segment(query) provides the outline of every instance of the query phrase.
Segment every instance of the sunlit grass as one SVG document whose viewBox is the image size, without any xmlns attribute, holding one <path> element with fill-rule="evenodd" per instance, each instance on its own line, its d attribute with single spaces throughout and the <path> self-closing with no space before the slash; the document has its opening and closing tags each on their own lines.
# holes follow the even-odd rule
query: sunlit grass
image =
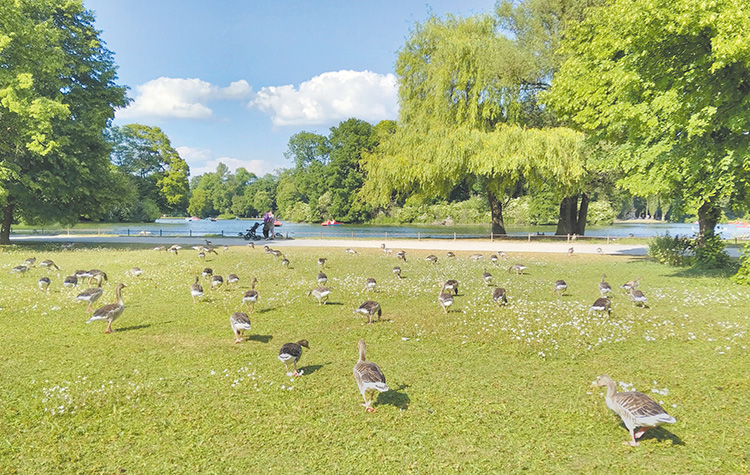
<svg viewBox="0 0 750 475">
<path fill-rule="evenodd" d="M 238 245 L 202 261 L 188 248 L 177 255 L 135 248 L 5 248 L 0 255 L 0 368 L 0 464 L 3 473 L 258 473 L 301 469 L 316 473 L 437 473 L 461 470 L 467 473 L 600 471 L 607 472 L 748 472 L 749 364 L 750 291 L 725 279 L 670 269 L 642 259 L 573 255 L 512 254 L 495 266 L 486 258 L 474 263 L 466 252 L 431 264 L 423 259 L 430 252 L 409 252 L 406 264 L 367 248 L 352 256 L 337 248 L 284 248 L 290 269 L 262 251 Z M 590 389 L 591 380 L 606 372 L 624 389 L 635 389 L 653 396 L 678 420 L 676 424 L 647 432 L 639 448 L 626 447 L 627 432 L 605 405 L 602 391 Z M 102 268 L 109 276 L 100 305 L 114 301 L 114 285 L 124 281 L 126 310 L 106 336 L 103 321 L 86 325 L 85 304 L 72 301 L 81 289 L 63 289 L 62 279 L 77 269 Z M 368 342 L 368 358 L 381 366 L 391 390 L 378 396 L 373 414 L 365 413 L 352 376 L 359 337 Z M 240 300 L 255 276 L 260 297 L 245 343 L 235 344 L 228 318 L 233 311 L 250 311 Z M 194 305 L 188 288 L 205 266 L 224 276 L 239 274 L 239 286 L 212 291 L 204 278 L 205 297 Z M 303 377 L 289 378 L 277 356 L 281 344 L 302 339 L 310 342 L 299 363 Z M 602 272 L 615 289 L 612 317 L 589 312 Z M 333 293 L 325 306 L 304 294 L 317 285 L 318 257 L 328 257 L 325 270 Z M 461 290 L 447 315 L 436 302 L 441 283 L 450 277 L 459 280 Z M 650 308 L 635 308 L 618 286 L 639 276 Z M 53 260 L 63 269 L 58 272 L 37 267 L 23 277 L 9 271 L 30 256 Z M 352 311 L 365 300 L 377 300 L 383 308 L 383 318 L 371 325 Z M 508 288 L 509 305 L 498 308 L 481 276 L 485 268 L 493 274 L 494 285 Z M 39 291 L 35 282 L 44 274 L 53 280 L 48 295 Z M 560 298 L 552 290 L 555 279 L 567 280 L 568 293 Z M 506 272 L 515 261 L 529 266 L 525 276 Z M 377 279 L 377 292 L 364 291 L 367 276 Z M 125 275 L 135 265 L 145 270 L 142 277 Z M 402 266 L 404 280 L 391 274 L 394 265 Z"/>
</svg>

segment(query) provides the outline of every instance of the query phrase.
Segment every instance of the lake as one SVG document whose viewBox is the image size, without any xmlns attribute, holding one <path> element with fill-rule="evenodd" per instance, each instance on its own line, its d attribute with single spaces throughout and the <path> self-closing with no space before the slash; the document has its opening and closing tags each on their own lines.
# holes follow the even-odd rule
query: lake
<svg viewBox="0 0 750 475">
<path fill-rule="evenodd" d="M 490 237 L 490 225 L 456 225 L 452 226 L 432 225 L 347 225 L 326 227 L 316 224 L 282 222 L 282 226 L 276 227 L 276 232 L 291 238 L 359 238 L 370 239 L 403 238 L 447 239 L 458 238 Z M 82 224 L 70 229 L 74 233 L 81 233 L 87 231 L 121 235 L 176 236 L 196 236 L 213 235 L 236 236 L 254 224 L 256 220 L 211 220 L 190 221 L 175 218 L 171 219 L 159 219 L 155 223 L 91 224 Z M 638 222 L 634 221 L 606 226 L 589 226 L 586 230 L 586 237 L 614 238 L 633 237 L 649 238 L 667 233 L 671 235 L 691 236 L 698 232 L 698 224 L 680 223 Z M 507 231 L 510 236 L 522 237 L 541 234 L 553 237 L 555 230 L 555 225 L 548 226 L 508 226 Z M 750 232 L 750 228 L 727 224 L 717 226 L 717 230 L 725 239 L 746 238 Z M 260 227 L 257 233 L 262 235 Z"/>
</svg>

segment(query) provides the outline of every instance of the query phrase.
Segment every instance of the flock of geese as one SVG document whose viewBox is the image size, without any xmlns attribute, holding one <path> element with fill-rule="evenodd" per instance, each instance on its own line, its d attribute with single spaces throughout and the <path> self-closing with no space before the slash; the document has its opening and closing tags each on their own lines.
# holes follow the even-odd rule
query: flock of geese
<svg viewBox="0 0 750 475">
<path fill-rule="evenodd" d="M 649 429 L 664 423 L 674 423 L 675 419 L 671 416 L 656 402 L 647 395 L 635 391 L 617 392 L 614 381 L 608 375 L 600 375 L 591 385 L 606 388 L 605 404 L 622 419 L 630 434 L 630 445 L 637 446 L 639 438 Z M 79 270 L 63 280 L 63 287 L 75 287 L 82 281 L 92 285 L 78 294 L 74 300 L 89 303 L 85 311 L 94 313 L 86 322 L 107 321 L 106 333 L 112 333 L 112 323 L 122 314 L 125 307 L 121 292 L 127 285 L 121 282 L 115 287 L 116 301 L 93 310 L 94 303 L 103 295 L 102 282 L 108 280 L 107 273 L 97 269 Z M 353 369 L 353 375 L 361 395 L 366 412 L 374 412 L 372 405 L 375 393 L 389 391 L 385 377 L 378 365 L 366 360 L 366 343 L 361 338 L 358 342 L 359 357 Z M 309 341 L 301 340 L 284 344 L 279 351 L 278 359 L 284 364 L 288 375 L 295 377 L 302 376 L 297 367 L 303 347 L 309 349 Z M 315 297 L 320 306 L 326 304 L 332 289 L 325 286 L 328 279 L 324 271 L 327 258 L 318 258 L 318 264 L 321 269 L 317 277 L 318 285 L 306 294 Z M 453 278 L 442 282 L 437 301 L 446 314 L 459 292 L 459 282 Z M 588 310 L 611 313 L 612 286 L 605 280 L 607 275 L 603 274 L 598 285 L 600 296 Z M 242 343 L 245 332 L 251 329 L 250 316 L 244 312 L 235 312 L 230 315 L 230 325 L 235 337 L 235 343 Z M 232 286 L 238 284 L 239 278 L 236 274 L 228 274 L 225 285 L 224 278 L 206 266 L 201 275 L 210 281 L 211 289 L 215 290 L 223 285 Z M 638 288 L 641 277 L 621 285 L 622 289 L 628 293 L 634 305 L 647 307 L 647 298 Z M 353 311 L 367 317 L 369 325 L 375 316 L 381 318 L 382 310 L 380 304 L 373 300 L 367 300 Z M 250 306 L 250 313 L 254 312 L 259 296 L 255 288 L 258 278 L 252 278 L 251 288 L 244 293 L 242 302 Z M 508 291 L 502 287 L 495 287 L 492 293 L 492 301 L 501 307 L 508 304 Z M 36 265 L 36 258 L 28 258 L 22 264 L 13 268 L 10 272 L 25 275 Z M 197 275 L 189 290 L 195 304 L 205 293 Z M 282 265 L 289 268 L 290 262 L 280 251 L 264 246 L 265 253 L 282 258 Z M 207 253 L 217 253 L 208 241 L 206 246 L 196 246 L 199 258 L 204 259 Z M 527 267 L 519 262 L 508 267 L 507 272 L 522 276 Z M 565 280 L 557 280 L 554 284 L 554 292 L 561 296 L 568 290 Z M 38 286 L 41 291 L 48 292 L 51 281 L 47 276 L 39 278 Z M 363 292 L 375 291 L 377 284 L 375 278 L 367 278 Z M 493 275 L 485 268 L 481 278 L 488 287 L 493 285 Z M 500 259 L 507 259 L 507 255 L 501 251 L 490 256 L 490 261 L 497 265 Z M 39 267 L 59 270 L 58 266 L 51 260 L 39 262 Z M 125 273 L 136 278 L 144 273 L 140 268 L 134 267 Z M 177 254 L 181 246 L 175 245 L 168 248 L 159 245 L 155 250 L 165 250 Z M 396 278 L 403 278 L 401 266 L 393 266 L 393 273 Z M 407 253 L 402 250 L 395 254 L 400 261 L 407 262 Z M 424 260 L 434 264 L 440 259 L 431 253 Z M 485 257 L 480 254 L 473 254 L 468 257 L 476 262 Z M 380 249 L 389 256 L 393 251 L 383 244 Z M 457 256 L 449 250 L 446 255 L 449 259 Z M 353 254 L 358 252 L 348 247 L 345 252 Z M 291 363 L 293 371 L 288 371 Z"/>
</svg>

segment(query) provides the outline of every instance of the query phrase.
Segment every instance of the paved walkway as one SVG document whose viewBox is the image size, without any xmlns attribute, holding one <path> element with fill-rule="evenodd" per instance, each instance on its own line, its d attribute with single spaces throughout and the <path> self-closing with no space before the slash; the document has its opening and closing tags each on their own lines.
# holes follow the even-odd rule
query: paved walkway
<svg viewBox="0 0 750 475">
<path fill-rule="evenodd" d="M 573 246 L 575 254 L 595 254 L 643 256 L 647 254 L 647 244 L 631 244 L 567 242 L 533 242 L 502 240 L 470 239 L 457 240 L 445 239 L 396 239 L 382 240 L 350 239 L 278 239 L 270 241 L 255 241 L 256 246 L 268 245 L 275 248 L 294 247 L 334 247 L 359 249 L 364 248 L 380 248 L 383 243 L 391 249 L 417 250 L 493 252 L 500 251 L 510 252 L 567 253 L 569 248 Z M 118 243 L 133 243 L 153 245 L 167 245 L 176 244 L 192 246 L 205 243 L 203 237 L 123 237 L 100 235 L 51 235 L 47 236 L 37 235 L 11 235 L 11 242 L 18 244 L 39 242 Z M 246 246 L 247 242 L 237 238 L 213 237 L 209 239 L 214 246 Z"/>
</svg>

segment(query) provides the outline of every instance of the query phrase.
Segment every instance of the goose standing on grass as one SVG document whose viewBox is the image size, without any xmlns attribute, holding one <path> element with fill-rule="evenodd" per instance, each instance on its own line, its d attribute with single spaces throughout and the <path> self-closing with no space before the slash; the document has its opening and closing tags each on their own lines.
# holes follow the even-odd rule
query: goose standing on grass
<svg viewBox="0 0 750 475">
<path fill-rule="evenodd" d="M 450 292 L 446 292 L 446 284 L 444 283 L 438 295 L 438 302 L 443 309 L 445 313 L 448 313 L 448 308 L 452 305 L 454 301 L 454 297 Z"/>
<path fill-rule="evenodd" d="M 11 273 L 17 273 L 23 276 L 24 275 L 29 271 L 29 267 L 25 265 L 20 265 L 12 268 Z"/>
<path fill-rule="evenodd" d="M 600 297 L 593 303 L 589 310 L 589 313 L 596 311 L 606 311 L 609 316 L 611 316 L 611 303 L 608 297 Z"/>
<path fill-rule="evenodd" d="M 76 287 L 78 282 L 78 280 L 76 276 L 75 275 L 71 275 L 64 278 L 63 283 L 63 287 Z"/>
<path fill-rule="evenodd" d="M 328 282 L 326 281 L 328 280 L 327 275 L 323 272 L 322 271 L 318 273 L 317 278 L 319 285 L 323 285 Z"/>
<path fill-rule="evenodd" d="M 400 279 L 402 279 L 403 278 L 401 274 L 402 269 L 398 266 L 394 266 L 396 267 L 393 267 L 392 271 L 394 275 L 395 276 Z"/>
<path fill-rule="evenodd" d="M 524 265 L 519 263 L 516 263 L 509 267 L 508 272 L 508 273 L 513 272 L 514 272 L 518 275 L 522 275 L 527 268 L 528 267 Z"/>
<path fill-rule="evenodd" d="M 89 279 L 89 285 L 93 285 L 94 281 L 97 280 L 100 286 L 102 280 L 106 282 L 109 280 L 105 272 L 98 269 L 92 269 L 88 271 Z"/>
<path fill-rule="evenodd" d="M 570 247 L 567 251 L 567 255 L 570 256 L 572 256 L 574 253 L 574 247 Z"/>
<path fill-rule="evenodd" d="M 190 287 L 191 295 L 195 304 L 199 300 L 204 294 L 202 285 L 199 282 L 199 277 L 196 276 L 195 281 Z"/>
<path fill-rule="evenodd" d="M 35 257 L 31 257 L 26 259 L 23 264 L 24 265 L 30 268 L 35 266 L 36 260 L 36 258 Z"/>
<path fill-rule="evenodd" d="M 481 254 L 477 253 L 469 256 L 470 259 L 476 262 L 477 262 L 485 257 Z"/>
<path fill-rule="evenodd" d="M 103 292 L 101 285 L 101 281 L 99 281 L 97 287 L 89 288 L 80 293 L 76 296 L 75 300 L 81 301 L 88 302 L 87 312 L 93 312 L 92 304 L 102 296 Z"/>
<path fill-rule="evenodd" d="M 658 426 L 664 423 L 676 423 L 675 418 L 666 413 L 662 406 L 645 394 L 635 391 L 617 392 L 615 383 L 608 375 L 601 375 L 592 383 L 592 387 L 606 386 L 607 390 L 605 400 L 607 407 L 617 414 L 630 432 L 631 440 L 627 442 L 632 446 L 639 446 L 638 440 L 647 430 Z"/>
<path fill-rule="evenodd" d="M 431 254 L 427 256 L 426 256 L 425 260 L 434 264 L 438 262 L 438 257 L 435 255 Z"/>
<path fill-rule="evenodd" d="M 281 262 L 282 267 L 287 268 L 289 268 L 290 264 L 290 260 L 284 256 Z"/>
<path fill-rule="evenodd" d="M 245 292 L 242 301 L 247 304 L 251 306 L 251 313 L 254 313 L 254 308 L 259 298 L 259 293 L 255 290 L 255 286 L 257 282 L 257 278 L 253 277 L 251 281 L 251 289 Z"/>
<path fill-rule="evenodd" d="M 143 273 L 142 269 L 139 267 L 133 267 L 126 272 L 126 276 L 127 275 L 134 277 L 139 277 L 144 274 Z"/>
<path fill-rule="evenodd" d="M 621 288 L 627 293 L 634 289 L 637 289 L 641 278 L 640 276 L 633 280 L 629 281 L 622 285 Z"/>
<path fill-rule="evenodd" d="M 236 274 L 232 273 L 227 276 L 227 283 L 228 287 L 230 285 L 235 286 L 238 284 L 239 280 L 239 276 Z"/>
<path fill-rule="evenodd" d="M 449 279 L 445 281 L 444 285 L 444 289 L 448 291 L 453 291 L 454 295 L 458 295 L 458 290 L 459 284 L 457 280 L 453 279 Z"/>
<path fill-rule="evenodd" d="M 508 302 L 506 289 L 498 287 L 494 289 L 492 296 L 494 302 L 498 305 L 506 305 Z"/>
<path fill-rule="evenodd" d="M 497 265 L 499 259 L 497 255 L 493 254 L 490 257 L 490 259 L 491 263 Z"/>
<path fill-rule="evenodd" d="M 490 285 L 492 284 L 492 280 L 493 278 L 491 273 L 487 272 L 487 270 L 485 269 L 482 275 L 483 281 L 484 279 L 485 284 Z"/>
<path fill-rule="evenodd" d="M 309 291 L 305 294 L 309 297 L 311 295 L 315 297 L 320 305 L 326 304 L 331 291 L 328 287 L 323 286 L 319 286 Z"/>
<path fill-rule="evenodd" d="M 633 302 L 634 306 L 641 306 L 648 309 L 647 301 L 646 297 L 642 291 L 634 288 L 632 288 L 630 292 L 630 297 Z"/>
<path fill-rule="evenodd" d="M 597 247 L 596 251 L 599 255 L 603 255 L 603 249 L 601 247 Z"/>
<path fill-rule="evenodd" d="M 392 253 L 392 249 L 388 248 L 385 243 L 382 243 L 381 246 L 381 250 L 385 253 L 383 254 L 389 255 Z"/>
<path fill-rule="evenodd" d="M 382 314 L 382 310 L 380 304 L 375 301 L 367 301 L 362 303 L 358 308 L 354 310 L 354 313 L 359 313 L 368 316 L 368 324 L 371 324 L 374 315 L 377 314 L 379 320 Z"/>
<path fill-rule="evenodd" d="M 278 359 L 285 364 L 286 372 L 286 376 L 298 377 L 302 375 L 296 368 L 296 364 L 299 360 L 302 354 L 302 347 L 309 349 L 309 344 L 307 340 L 301 340 L 295 343 L 285 343 L 279 351 Z M 294 372 L 290 373 L 288 369 L 288 365 L 289 361 L 293 363 Z"/>
<path fill-rule="evenodd" d="M 397 252 L 396 257 L 404 262 L 408 261 L 407 260 L 406 255 L 406 251 L 401 250 Z"/>
<path fill-rule="evenodd" d="M 446 256 L 446 257 L 450 258 L 454 258 L 456 257 L 455 253 L 451 251 L 447 251 Z"/>
<path fill-rule="evenodd" d="M 213 274 L 213 270 L 212 269 L 207 267 L 208 268 L 204 268 L 202 272 L 202 277 L 206 278 L 210 278 Z"/>
<path fill-rule="evenodd" d="M 45 276 L 46 277 L 41 277 L 38 282 L 38 286 L 41 291 L 48 292 L 48 288 L 51 282 L 49 278 Z"/>
<path fill-rule="evenodd" d="M 318 264 L 321 268 L 325 268 L 325 263 L 326 265 L 327 258 L 321 258 L 323 257 L 319 258 L 318 258 L 317 262 Z"/>
<path fill-rule="evenodd" d="M 346 248 L 345 251 L 346 253 L 351 254 L 357 254 L 357 251 L 351 248 Z"/>
<path fill-rule="evenodd" d="M 205 260 L 206 256 L 206 255 L 203 251 L 199 251 L 197 255 L 197 257 L 201 260 Z"/>
<path fill-rule="evenodd" d="M 125 308 L 121 293 L 122 289 L 126 287 L 125 283 L 120 283 L 116 286 L 115 290 L 117 301 L 113 303 L 103 306 L 96 310 L 93 315 L 86 323 L 90 323 L 93 321 L 106 320 L 108 323 L 105 333 L 111 333 L 112 331 L 111 325 L 113 321 L 117 319 L 122 313 Z"/>
<path fill-rule="evenodd" d="M 359 390 L 363 398 L 366 412 L 374 412 L 375 410 L 372 406 L 375 392 L 385 392 L 389 390 L 385 377 L 378 365 L 372 362 L 366 361 L 366 345 L 364 340 L 360 339 L 358 343 L 359 354 L 359 358 L 353 369 L 353 374 Z M 369 401 L 367 397 L 368 392 L 370 396 Z"/>
<path fill-rule="evenodd" d="M 376 279 L 375 279 L 371 277 L 367 278 L 364 289 L 362 290 L 367 291 L 375 291 L 377 284 Z"/>
<path fill-rule="evenodd" d="M 601 280 L 599 284 L 598 285 L 600 292 L 601 296 L 607 296 L 611 294 L 612 289 L 609 283 L 605 281 L 606 275 L 602 274 Z"/>
<path fill-rule="evenodd" d="M 212 275 L 211 280 L 211 290 L 215 290 L 221 287 L 224 282 L 223 276 L 219 275 Z"/>
<path fill-rule="evenodd" d="M 249 331 L 251 328 L 249 317 L 246 313 L 242 312 L 236 312 L 231 314 L 230 319 L 230 325 L 235 335 L 235 343 L 241 343 L 243 340 L 244 331 Z"/>
<path fill-rule="evenodd" d="M 44 260 L 39 264 L 41 268 L 42 267 L 53 268 L 56 270 L 60 270 L 58 266 L 51 260 Z"/>
<path fill-rule="evenodd" d="M 555 283 L 554 287 L 554 291 L 560 295 L 564 295 L 567 289 L 567 283 L 563 280 L 557 280 Z"/>
</svg>

